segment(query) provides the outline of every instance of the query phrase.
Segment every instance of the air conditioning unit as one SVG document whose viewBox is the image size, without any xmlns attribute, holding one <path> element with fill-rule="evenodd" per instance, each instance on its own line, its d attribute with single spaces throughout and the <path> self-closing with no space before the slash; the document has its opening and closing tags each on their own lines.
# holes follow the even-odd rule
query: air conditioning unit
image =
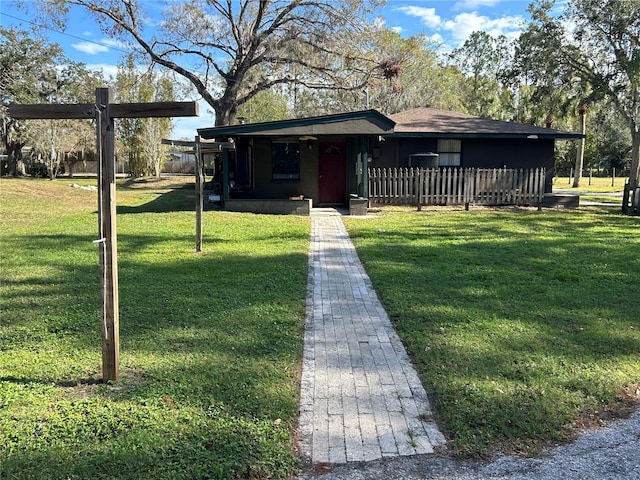
<svg viewBox="0 0 640 480">
<path fill-rule="evenodd" d="M 409 167 L 414 168 L 437 168 L 439 155 L 437 153 L 427 152 L 422 153 L 414 153 L 409 155 Z"/>
</svg>

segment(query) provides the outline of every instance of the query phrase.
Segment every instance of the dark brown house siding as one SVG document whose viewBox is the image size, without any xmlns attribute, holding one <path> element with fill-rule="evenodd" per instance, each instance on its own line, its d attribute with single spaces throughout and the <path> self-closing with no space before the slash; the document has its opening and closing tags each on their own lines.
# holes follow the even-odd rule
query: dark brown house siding
<svg viewBox="0 0 640 480">
<path fill-rule="evenodd" d="M 405 168 L 409 166 L 409 155 L 414 153 L 437 152 L 437 139 L 433 138 L 389 138 L 380 143 L 380 154 L 379 158 L 374 157 L 371 167 L 382 168 Z"/>
<path fill-rule="evenodd" d="M 554 139 L 505 139 L 467 138 L 461 140 L 461 168 L 540 168 L 546 168 L 545 191 L 551 192 L 554 173 Z M 377 168 L 404 168 L 409 166 L 409 155 L 415 153 L 433 152 L 437 154 L 438 138 L 390 138 L 380 144 L 380 157 L 374 159 L 371 166 Z"/>
<path fill-rule="evenodd" d="M 253 165 L 255 180 L 254 198 L 287 198 L 293 196 L 303 195 L 308 198 L 317 198 L 317 174 L 318 168 L 317 155 L 317 142 L 305 142 L 300 151 L 300 179 L 295 181 L 283 180 L 274 180 L 272 177 L 271 138 L 255 138 L 253 142 L 252 150 L 253 156 Z"/>
<path fill-rule="evenodd" d="M 545 191 L 551 192 L 554 173 L 554 139 L 525 140 L 521 139 L 464 139 L 462 143 L 462 167 L 491 168 L 508 168 L 512 169 L 531 168 L 546 168 Z"/>
</svg>

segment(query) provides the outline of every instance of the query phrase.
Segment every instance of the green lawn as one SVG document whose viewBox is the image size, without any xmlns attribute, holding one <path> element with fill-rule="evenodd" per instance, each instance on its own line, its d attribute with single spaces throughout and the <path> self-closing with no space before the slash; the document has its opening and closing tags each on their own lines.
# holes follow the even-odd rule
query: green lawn
<svg viewBox="0 0 640 480">
<path fill-rule="evenodd" d="M 48 479 L 143 478 L 172 479 L 223 478 L 287 478 L 299 467 L 293 446 L 306 290 L 309 218 L 289 216 L 265 216 L 208 211 L 203 215 L 204 245 L 202 254 L 195 254 L 193 187 L 179 179 L 126 181 L 118 185 L 118 234 L 120 298 L 121 381 L 106 385 L 101 383 L 100 300 L 97 247 L 91 242 L 97 237 L 97 193 L 68 186 L 72 182 L 87 185 L 96 180 L 40 180 L 3 178 L 0 182 L 0 478 Z"/>
<path fill-rule="evenodd" d="M 580 187 L 573 189 L 573 178 L 563 177 L 555 177 L 553 180 L 553 189 L 569 189 L 579 191 L 604 192 L 623 192 L 624 186 L 628 181 L 628 177 L 615 177 L 613 183 L 611 177 L 595 177 L 588 178 L 588 171 L 580 180 Z"/>
<path fill-rule="evenodd" d="M 0 190 L 0 478 L 51 479 L 118 478 L 289 478 L 299 465 L 293 445 L 306 289 L 309 218 L 204 212 L 204 252 L 194 253 L 193 187 L 181 179 L 124 181 L 118 185 L 118 211 L 121 348 L 121 381 L 107 385 L 100 383 L 100 299 L 98 274 L 96 192 L 69 187 L 69 183 L 90 184 L 92 180 L 1 179 Z M 344 219 L 367 269 L 406 345 L 435 404 L 437 420 L 449 439 L 449 450 L 458 455 L 483 455 L 493 451 L 532 452 L 548 442 L 570 438 L 575 428 L 621 412 L 636 399 L 640 378 L 640 320 L 638 298 L 640 279 L 640 221 L 617 213 L 617 206 L 572 211 L 513 209 L 441 209 L 384 208 L 377 217 Z"/>
<path fill-rule="evenodd" d="M 436 419 L 448 438 L 450 451 L 459 455 L 485 455 L 494 451 L 531 453 L 550 442 L 570 439 L 577 427 L 596 423 L 606 416 L 620 414 L 636 402 L 640 392 L 640 220 L 618 214 L 615 206 L 588 210 L 473 209 L 467 212 L 456 209 L 429 208 L 417 213 L 413 208 L 383 208 L 376 218 L 344 218 L 361 259 L 410 354 L 435 405 Z"/>
</svg>

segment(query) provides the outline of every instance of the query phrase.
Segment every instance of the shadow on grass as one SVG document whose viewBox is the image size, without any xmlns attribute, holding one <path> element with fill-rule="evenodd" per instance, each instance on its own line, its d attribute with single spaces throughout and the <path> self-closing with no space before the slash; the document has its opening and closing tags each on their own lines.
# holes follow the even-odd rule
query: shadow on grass
<svg viewBox="0 0 640 480">
<path fill-rule="evenodd" d="M 195 211 L 195 205 L 194 186 L 189 184 L 178 186 L 168 191 L 161 190 L 156 192 L 152 185 L 149 190 L 159 196 L 141 205 L 137 206 L 117 205 L 117 214 L 159 213 L 186 211 Z M 121 188 L 126 189 L 126 183 Z"/>
<path fill-rule="evenodd" d="M 122 203 L 142 203 L 118 219 L 121 365 L 119 382 L 100 384 L 101 348 L 98 249 L 94 244 L 95 216 L 70 210 L 68 218 L 52 218 L 45 205 L 16 232 L 3 230 L 0 343 L 0 478 L 113 478 L 115 472 L 122 478 L 291 478 L 298 462 L 292 448 L 306 291 L 308 236 L 308 222 L 294 219 L 209 213 L 205 221 L 204 252 L 195 254 L 190 215 L 176 213 L 175 191 L 163 196 L 166 184 L 134 182 L 120 187 Z M 138 213 L 167 211 L 167 215 L 146 215 Z M 188 185 L 171 189 L 188 193 Z"/>
<path fill-rule="evenodd" d="M 0 451 L 2 475 L 30 478 L 62 478 L 70 475 L 85 478 L 110 478 L 116 465 L 123 468 L 123 478 L 167 477 L 178 471 L 179 478 L 289 478 L 298 463 L 291 447 L 295 422 L 299 360 L 301 356 L 307 268 L 306 251 L 287 253 L 286 244 L 309 238 L 303 228 L 252 228 L 252 240 L 233 250 L 234 234 L 217 237 L 206 235 L 203 242 L 211 247 L 200 254 L 193 253 L 191 236 L 162 233 L 119 234 L 121 380 L 113 384 L 100 384 L 100 305 L 98 253 L 86 235 L 25 235 L 9 237 L 16 255 L 2 264 L 16 273 L 2 285 L 3 322 L 0 335 L 4 356 L 0 365 L 0 407 L 10 408 L 0 421 L 10 453 Z M 15 399 L 32 403 L 29 410 L 12 409 Z M 27 251 L 48 252 L 31 261 L 23 256 Z M 253 244 L 264 245 L 262 255 L 247 246 Z M 101 454 L 107 448 L 111 453 L 108 459 Z M 244 221 L 236 215 L 236 228 Z"/>
</svg>

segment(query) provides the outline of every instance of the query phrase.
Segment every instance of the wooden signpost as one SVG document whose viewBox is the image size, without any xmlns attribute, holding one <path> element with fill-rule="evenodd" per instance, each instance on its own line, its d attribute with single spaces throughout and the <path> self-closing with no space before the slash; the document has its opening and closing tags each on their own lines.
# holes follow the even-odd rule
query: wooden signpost
<svg viewBox="0 0 640 480">
<path fill-rule="evenodd" d="M 50 105 L 9 105 L 9 115 L 16 119 L 96 119 L 98 170 L 98 188 L 99 238 L 94 242 L 99 245 L 100 251 L 102 342 L 102 369 L 103 381 L 116 381 L 119 376 L 119 325 L 117 247 L 115 185 L 114 118 L 186 117 L 199 115 L 197 102 L 176 102 L 132 103 L 112 104 L 112 94 L 109 88 L 96 88 L 96 104 Z"/>
<path fill-rule="evenodd" d="M 196 222 L 196 241 L 195 248 L 196 252 L 201 252 L 203 240 L 202 233 L 202 217 L 204 206 L 204 174 L 203 170 L 204 160 L 204 155 L 207 154 L 222 152 L 223 157 L 226 155 L 224 150 L 235 149 L 234 144 L 229 142 L 203 141 L 197 135 L 194 141 L 163 139 L 162 144 L 174 146 L 189 147 L 193 149 L 187 152 L 195 154 L 195 164 L 194 168 L 195 178 L 195 200 Z M 228 176 L 227 167 L 223 167 L 223 176 Z"/>
</svg>

